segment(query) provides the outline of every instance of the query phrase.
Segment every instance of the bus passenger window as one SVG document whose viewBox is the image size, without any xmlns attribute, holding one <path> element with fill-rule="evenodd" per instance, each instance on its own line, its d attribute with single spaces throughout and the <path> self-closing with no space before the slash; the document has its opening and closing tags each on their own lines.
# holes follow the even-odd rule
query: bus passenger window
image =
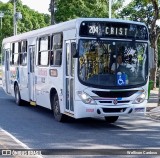
<svg viewBox="0 0 160 158">
<path fill-rule="evenodd" d="M 45 66 L 49 65 L 48 64 L 49 51 L 50 47 L 49 49 L 50 43 L 50 39 L 49 41 L 50 37 L 48 36 L 43 37 L 39 38 L 39 45 L 38 60 L 38 65 Z"/>
<path fill-rule="evenodd" d="M 14 63 L 14 43 L 11 43 L 11 47 L 10 56 L 10 64 L 13 65 Z"/>
<path fill-rule="evenodd" d="M 62 53 L 61 48 L 60 50 L 56 50 L 55 53 L 55 66 L 60 66 L 62 61 Z"/>
<path fill-rule="evenodd" d="M 48 65 L 48 51 L 44 51 L 46 52 L 39 52 L 39 65 L 46 66 Z"/>
<path fill-rule="evenodd" d="M 6 57 L 7 62 L 8 60 L 8 64 L 9 64 L 11 57 L 9 56 L 10 52 L 10 43 L 7 43 L 3 45 L 3 50 L 2 48 L 3 52 L 2 50 L 2 56 L 1 61 L 2 63 L 0 64 L 4 65 L 5 55 L 6 50 L 8 53 Z"/>
<path fill-rule="evenodd" d="M 14 65 L 17 65 L 18 63 L 18 43 L 16 41 L 14 49 Z"/>
<path fill-rule="evenodd" d="M 52 36 L 51 49 L 50 61 L 50 65 L 55 66 L 61 66 L 62 60 L 62 44 L 63 38 L 62 33 L 58 33 L 60 34 L 56 34 Z"/>
<path fill-rule="evenodd" d="M 10 60 L 11 65 L 17 65 L 18 63 L 18 43 L 12 43 L 12 47 L 10 48 L 12 48 L 11 53 L 11 62 Z"/>
<path fill-rule="evenodd" d="M 27 63 L 27 41 L 21 41 L 23 42 L 19 43 L 19 54 L 20 52 L 19 57 L 19 64 L 25 66 Z"/>
<path fill-rule="evenodd" d="M 28 64 L 27 63 L 27 53 L 25 51 L 22 55 L 22 65 Z"/>
<path fill-rule="evenodd" d="M 54 65 L 54 55 L 53 51 L 50 51 L 50 65 Z"/>
</svg>

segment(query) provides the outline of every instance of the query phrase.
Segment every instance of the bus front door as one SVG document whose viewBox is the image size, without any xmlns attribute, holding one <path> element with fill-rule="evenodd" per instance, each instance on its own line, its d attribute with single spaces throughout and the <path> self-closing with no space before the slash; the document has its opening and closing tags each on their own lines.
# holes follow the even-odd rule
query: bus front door
<svg viewBox="0 0 160 158">
<path fill-rule="evenodd" d="M 65 42 L 66 54 L 66 64 L 65 68 L 66 66 L 65 77 L 65 95 L 66 93 L 65 99 L 66 105 L 65 109 L 67 113 L 68 112 L 72 114 L 73 114 L 74 110 L 74 95 L 73 97 L 74 93 L 73 94 L 74 90 L 74 58 L 72 58 L 71 53 L 71 43 L 76 41 L 72 40 L 68 40 Z"/>
<path fill-rule="evenodd" d="M 5 77 L 6 91 L 7 93 L 11 93 L 11 88 L 10 90 L 11 86 L 10 73 L 10 59 L 9 61 L 10 57 L 10 53 L 9 50 L 5 50 Z"/>
<path fill-rule="evenodd" d="M 35 45 L 29 45 L 29 54 L 28 63 L 29 63 L 28 70 L 28 74 L 29 80 L 28 78 L 29 83 L 28 88 L 29 88 L 29 92 L 30 104 L 32 105 L 36 105 L 35 89 Z"/>
</svg>

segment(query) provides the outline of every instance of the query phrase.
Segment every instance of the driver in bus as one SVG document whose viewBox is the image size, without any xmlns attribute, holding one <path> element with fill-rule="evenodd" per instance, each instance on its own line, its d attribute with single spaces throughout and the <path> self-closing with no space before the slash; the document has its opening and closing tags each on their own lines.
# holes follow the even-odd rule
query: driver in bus
<svg viewBox="0 0 160 158">
<path fill-rule="evenodd" d="M 116 67 L 117 64 L 117 70 L 120 65 L 124 65 L 122 61 L 122 55 L 120 54 L 118 54 L 116 61 L 118 63 L 113 63 L 111 67 L 111 73 L 115 73 Z"/>
</svg>

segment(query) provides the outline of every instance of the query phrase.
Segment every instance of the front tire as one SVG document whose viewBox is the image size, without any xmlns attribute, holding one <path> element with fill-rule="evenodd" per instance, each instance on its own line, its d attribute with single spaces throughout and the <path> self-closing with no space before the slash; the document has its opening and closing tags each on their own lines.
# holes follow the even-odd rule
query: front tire
<svg viewBox="0 0 160 158">
<path fill-rule="evenodd" d="M 16 83 L 15 90 L 15 101 L 17 105 L 21 106 L 22 104 L 22 100 L 20 94 L 19 88 L 17 84 Z"/>
<path fill-rule="evenodd" d="M 52 102 L 52 108 L 55 120 L 59 122 L 65 122 L 67 118 L 67 116 L 66 116 L 60 112 L 60 108 L 58 96 L 59 95 L 55 94 Z"/>
<path fill-rule="evenodd" d="M 109 123 L 113 123 L 117 121 L 119 117 L 120 116 L 107 116 L 109 117 L 105 117 L 106 122 Z"/>
</svg>

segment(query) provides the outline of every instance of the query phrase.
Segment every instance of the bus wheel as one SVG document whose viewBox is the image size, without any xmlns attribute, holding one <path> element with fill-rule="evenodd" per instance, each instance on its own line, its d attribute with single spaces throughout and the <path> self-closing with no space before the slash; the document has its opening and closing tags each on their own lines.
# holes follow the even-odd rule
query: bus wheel
<svg viewBox="0 0 160 158">
<path fill-rule="evenodd" d="M 20 94 L 18 85 L 16 85 L 15 88 L 15 100 L 16 104 L 20 106 L 22 102 Z"/>
<path fill-rule="evenodd" d="M 66 119 L 65 115 L 60 112 L 60 107 L 59 103 L 58 96 L 56 93 L 54 96 L 52 107 L 54 115 L 56 121 L 61 122 L 65 122 Z"/>
<path fill-rule="evenodd" d="M 105 117 L 106 122 L 109 123 L 113 123 L 117 121 L 119 117 L 120 116 L 107 116 L 109 117 Z"/>
</svg>

